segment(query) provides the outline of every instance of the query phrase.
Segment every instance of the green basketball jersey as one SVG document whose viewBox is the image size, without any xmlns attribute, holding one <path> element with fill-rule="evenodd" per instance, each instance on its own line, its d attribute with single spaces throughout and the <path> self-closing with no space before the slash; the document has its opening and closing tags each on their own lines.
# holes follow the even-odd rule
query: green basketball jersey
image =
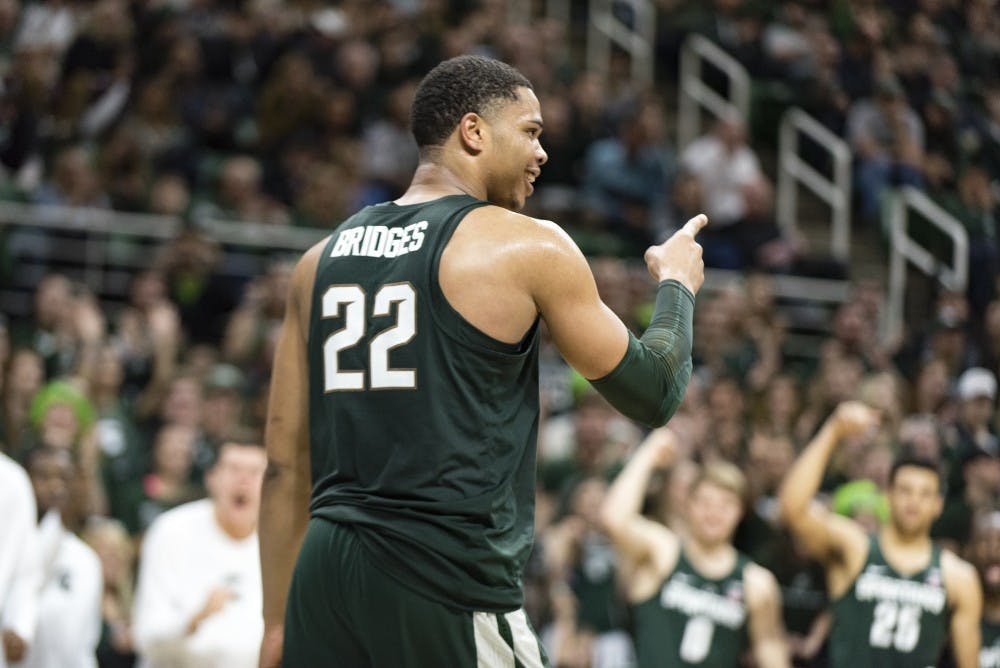
<svg viewBox="0 0 1000 668">
<path fill-rule="evenodd" d="M 993 622 L 985 620 L 981 620 L 981 637 L 982 643 L 981 647 L 979 664 L 980 668 L 1000 668 L 1000 622 Z"/>
<path fill-rule="evenodd" d="M 830 639 L 830 664 L 836 668 L 922 668 L 936 665 L 947 640 L 949 612 L 940 564 L 940 548 L 933 546 L 930 564 L 926 569 L 910 577 L 902 577 L 886 562 L 876 536 L 871 536 L 868 558 L 862 570 L 850 588 L 833 606 L 834 621 Z"/>
<path fill-rule="evenodd" d="M 447 302 L 437 279 L 442 251 L 465 215 L 486 203 L 463 194 L 406 206 L 387 203 L 366 208 L 343 223 L 330 238 L 319 262 L 314 288 L 308 344 L 312 486 L 311 515 L 354 525 L 369 557 L 389 575 L 423 595 L 460 609 L 507 612 L 522 604 L 521 574 L 533 540 L 535 449 L 539 413 L 537 322 L 519 345 L 497 341 L 472 326 Z"/>
<path fill-rule="evenodd" d="M 736 565 L 729 574 L 717 580 L 703 577 L 688 561 L 682 551 L 675 569 L 664 581 L 659 592 L 649 599 L 634 606 L 636 648 L 639 668 L 659 668 L 679 666 L 730 668 L 739 665 L 739 657 L 748 644 L 747 617 L 743 572 L 750 559 L 738 552 Z"/>
</svg>

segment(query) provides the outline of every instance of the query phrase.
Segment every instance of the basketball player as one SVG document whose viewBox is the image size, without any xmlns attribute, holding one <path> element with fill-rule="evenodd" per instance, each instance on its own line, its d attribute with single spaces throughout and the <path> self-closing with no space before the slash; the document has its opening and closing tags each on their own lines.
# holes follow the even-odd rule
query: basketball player
<svg viewBox="0 0 1000 668">
<path fill-rule="evenodd" d="M 794 464 L 779 493 L 782 516 L 807 550 L 825 566 L 834 619 L 830 640 L 830 658 L 833 668 L 923 667 L 936 665 L 949 636 L 958 668 L 976 668 L 979 658 L 982 596 L 977 574 L 970 564 L 932 544 L 929 533 L 933 521 L 941 513 L 943 501 L 940 474 L 933 461 L 902 457 L 893 464 L 888 488 L 889 522 L 870 537 L 855 521 L 836 515 L 814 500 L 830 457 L 840 440 L 868 432 L 877 426 L 877 413 L 861 403 L 849 402 L 840 404 Z"/>
<path fill-rule="evenodd" d="M 523 611 L 521 573 L 532 545 L 535 455 L 538 414 L 538 346 L 540 317 L 565 358 L 620 411 L 647 424 L 663 424 L 677 407 L 690 377 L 693 299 L 703 280 L 703 262 L 693 235 L 708 221 L 699 215 L 667 241 L 646 251 L 647 267 L 658 285 L 653 320 L 640 341 L 601 301 L 585 258 L 558 226 L 518 214 L 547 157 L 539 139 L 544 121 L 530 83 L 516 70 L 495 60 L 466 56 L 443 62 L 427 75 L 416 92 L 410 120 L 422 158 L 410 187 L 399 200 L 363 209 L 307 253 L 297 265 L 274 364 L 267 432 L 270 467 L 264 488 L 260 528 L 265 627 L 261 664 L 286 666 L 541 666 L 547 662 Z"/>
<path fill-rule="evenodd" d="M 730 542 L 743 513 L 747 490 L 745 477 L 734 465 L 720 461 L 704 465 L 693 482 L 685 511 L 687 534 L 683 539 L 664 525 L 640 514 L 651 474 L 658 468 L 668 469 L 676 460 L 676 438 L 666 427 L 652 432 L 613 483 L 602 510 L 604 524 L 624 560 L 626 596 L 633 608 L 639 668 L 666 666 L 703 666 L 707 668 L 728 668 L 740 664 L 740 657 L 749 647 L 760 668 L 782 668 L 790 665 L 781 619 L 780 589 L 773 575 L 737 551 Z"/>
</svg>

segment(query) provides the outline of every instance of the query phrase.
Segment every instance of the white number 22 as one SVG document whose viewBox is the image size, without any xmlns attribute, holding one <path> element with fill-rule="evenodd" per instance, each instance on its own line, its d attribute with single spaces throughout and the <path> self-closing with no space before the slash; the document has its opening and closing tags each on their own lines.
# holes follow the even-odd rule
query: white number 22
<svg viewBox="0 0 1000 668">
<path fill-rule="evenodd" d="M 412 389 L 416 387 L 416 369 L 392 369 L 389 365 L 389 352 L 409 342 L 416 333 L 416 292 L 410 283 L 395 283 L 382 286 L 375 295 L 372 317 L 391 316 L 393 304 L 396 304 L 396 324 L 381 332 L 370 341 L 369 348 L 370 389 Z M 322 298 L 322 318 L 343 317 L 344 326 L 329 336 L 324 343 L 324 383 L 326 392 L 365 389 L 365 372 L 358 370 L 340 370 L 338 353 L 359 343 L 364 334 L 366 324 L 365 309 L 366 294 L 359 285 L 335 285 L 328 287 Z"/>
</svg>

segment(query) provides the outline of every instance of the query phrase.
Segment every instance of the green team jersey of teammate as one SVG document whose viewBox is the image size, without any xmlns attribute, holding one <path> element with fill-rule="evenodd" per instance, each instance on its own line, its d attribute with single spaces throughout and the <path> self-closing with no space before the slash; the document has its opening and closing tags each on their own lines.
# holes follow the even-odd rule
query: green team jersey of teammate
<svg viewBox="0 0 1000 668">
<path fill-rule="evenodd" d="M 541 319 L 562 355 L 622 413 L 648 424 L 662 424 L 677 407 L 689 377 L 694 295 L 703 281 L 702 253 L 693 236 L 708 220 L 699 215 L 664 243 L 646 251 L 647 266 L 658 285 L 652 323 L 638 340 L 601 301 L 585 258 L 556 225 L 518 214 L 546 158 L 539 139 L 544 121 L 530 82 L 510 66 L 485 58 L 464 56 L 444 62 L 427 75 L 416 91 L 410 120 L 422 158 L 411 185 L 401 198 L 356 213 L 301 259 L 293 275 L 286 315 L 274 362 L 266 436 L 270 464 L 262 494 L 260 534 L 265 626 L 261 666 L 540 666 L 548 663 L 521 607 L 521 571 L 532 545 L 535 443 L 538 420 L 538 330 Z"/>
<path fill-rule="evenodd" d="M 636 632 L 636 649 L 639 668 L 666 666 L 725 668 L 739 665 L 742 655 L 749 650 L 760 668 L 782 668 L 790 665 L 781 620 L 780 591 L 773 575 L 737 551 L 730 542 L 743 513 L 746 494 L 746 479 L 734 465 L 720 461 L 705 464 L 692 483 L 684 514 L 688 530 L 683 539 L 663 524 L 640 514 L 652 471 L 671 466 L 676 458 L 676 438 L 668 428 L 653 431 L 614 481 L 602 509 L 603 523 L 622 557 L 626 597 L 632 606 Z"/>
<path fill-rule="evenodd" d="M 983 588 L 983 613 L 980 627 L 982 645 L 979 656 L 979 668 L 1000 668 L 1000 512 L 994 511 L 974 517 L 971 537 L 966 549 L 966 556 L 977 569 Z"/>
<path fill-rule="evenodd" d="M 982 595 L 977 575 L 971 565 L 950 552 L 937 549 L 930 540 L 930 528 L 943 505 L 940 475 L 934 463 L 903 455 L 893 465 L 886 494 L 890 511 L 889 522 L 871 537 L 855 521 L 836 515 L 813 500 L 836 444 L 847 438 L 867 438 L 877 425 L 877 413 L 861 403 L 849 402 L 840 405 L 804 450 L 785 479 L 779 495 L 782 516 L 806 550 L 824 564 L 834 620 L 830 640 L 830 664 L 835 668 L 926 667 L 936 665 L 949 639 L 958 668 L 976 668 L 979 660 Z"/>
</svg>

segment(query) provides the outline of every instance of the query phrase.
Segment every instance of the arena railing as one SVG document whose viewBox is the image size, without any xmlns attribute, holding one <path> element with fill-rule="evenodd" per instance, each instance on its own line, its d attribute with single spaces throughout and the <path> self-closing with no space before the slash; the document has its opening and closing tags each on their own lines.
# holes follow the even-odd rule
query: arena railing
<svg viewBox="0 0 1000 668">
<path fill-rule="evenodd" d="M 124 300 L 132 277 L 141 270 L 152 266 L 161 247 L 180 233 L 185 224 L 179 217 L 119 212 L 101 209 L 0 202 L 0 313 L 17 317 L 29 314 L 35 286 L 50 272 L 58 271 L 83 284 L 103 301 L 112 306 Z M 209 219 L 199 221 L 197 227 L 221 245 L 226 254 L 220 271 L 225 275 L 248 278 L 263 272 L 274 257 L 296 256 L 329 232 L 318 229 L 280 227 L 236 221 Z"/>
<path fill-rule="evenodd" d="M 6 258 L 0 264 L 0 313 L 21 318 L 30 313 L 34 290 L 45 275 L 56 270 L 87 286 L 112 311 L 126 301 L 128 288 L 135 273 L 152 266 L 161 248 L 184 228 L 182 219 L 176 217 L 128 213 L 90 208 L 77 208 L 0 202 L 0 254 Z M 225 255 L 219 272 L 224 276 L 247 279 L 263 273 L 271 260 L 293 258 L 324 237 L 330 231 L 321 229 L 280 227 L 241 221 L 211 219 L 199 221 L 197 227 L 221 246 Z M 797 357 L 815 357 L 818 341 L 828 333 L 827 311 L 848 298 L 848 285 L 843 282 L 782 275 L 773 276 L 774 296 L 791 321 L 808 324 L 792 333 L 786 343 L 788 353 Z M 709 296 L 745 279 L 740 272 L 711 269 L 706 272 L 704 293 Z M 638 274 L 645 275 L 645 267 L 637 257 L 628 263 Z"/>
<path fill-rule="evenodd" d="M 776 216 L 778 224 L 785 233 L 792 233 L 798 228 L 798 188 L 801 184 L 830 206 L 831 255 L 842 263 L 848 263 L 850 248 L 851 174 L 852 153 L 848 144 L 814 118 L 799 108 L 791 108 L 784 113 L 780 125 Z M 827 177 L 804 159 L 800 152 L 799 134 L 805 135 L 813 141 L 814 145 L 823 148 L 831 160 L 832 177 Z"/>
<path fill-rule="evenodd" d="M 678 145 L 681 150 L 701 134 L 701 113 L 702 107 L 718 118 L 736 116 L 746 121 L 750 107 L 751 80 L 743 65 L 710 40 L 698 34 L 692 34 L 685 40 L 680 57 L 680 81 L 678 119 Z M 706 61 L 726 75 L 728 92 L 724 97 L 706 82 L 702 66 Z"/>
<path fill-rule="evenodd" d="M 649 0 L 590 0 L 586 48 L 588 71 L 607 73 L 613 43 L 631 56 L 631 79 L 639 88 L 645 88 L 652 84 L 654 72 L 654 52 L 656 25 L 656 5 Z M 615 12 L 616 5 L 627 7 L 632 13 L 631 24 L 624 22 Z"/>
<path fill-rule="evenodd" d="M 890 256 L 888 301 L 883 324 L 883 335 L 891 339 L 899 337 L 903 333 L 908 262 L 928 276 L 936 278 L 945 287 L 950 290 L 964 292 L 968 281 L 968 262 L 969 244 L 967 232 L 963 225 L 920 190 L 906 185 L 891 195 L 889 201 L 888 217 L 890 232 Z M 917 213 L 950 239 L 952 243 L 950 262 L 941 261 L 933 252 L 911 236 L 909 227 L 910 213 Z"/>
</svg>

